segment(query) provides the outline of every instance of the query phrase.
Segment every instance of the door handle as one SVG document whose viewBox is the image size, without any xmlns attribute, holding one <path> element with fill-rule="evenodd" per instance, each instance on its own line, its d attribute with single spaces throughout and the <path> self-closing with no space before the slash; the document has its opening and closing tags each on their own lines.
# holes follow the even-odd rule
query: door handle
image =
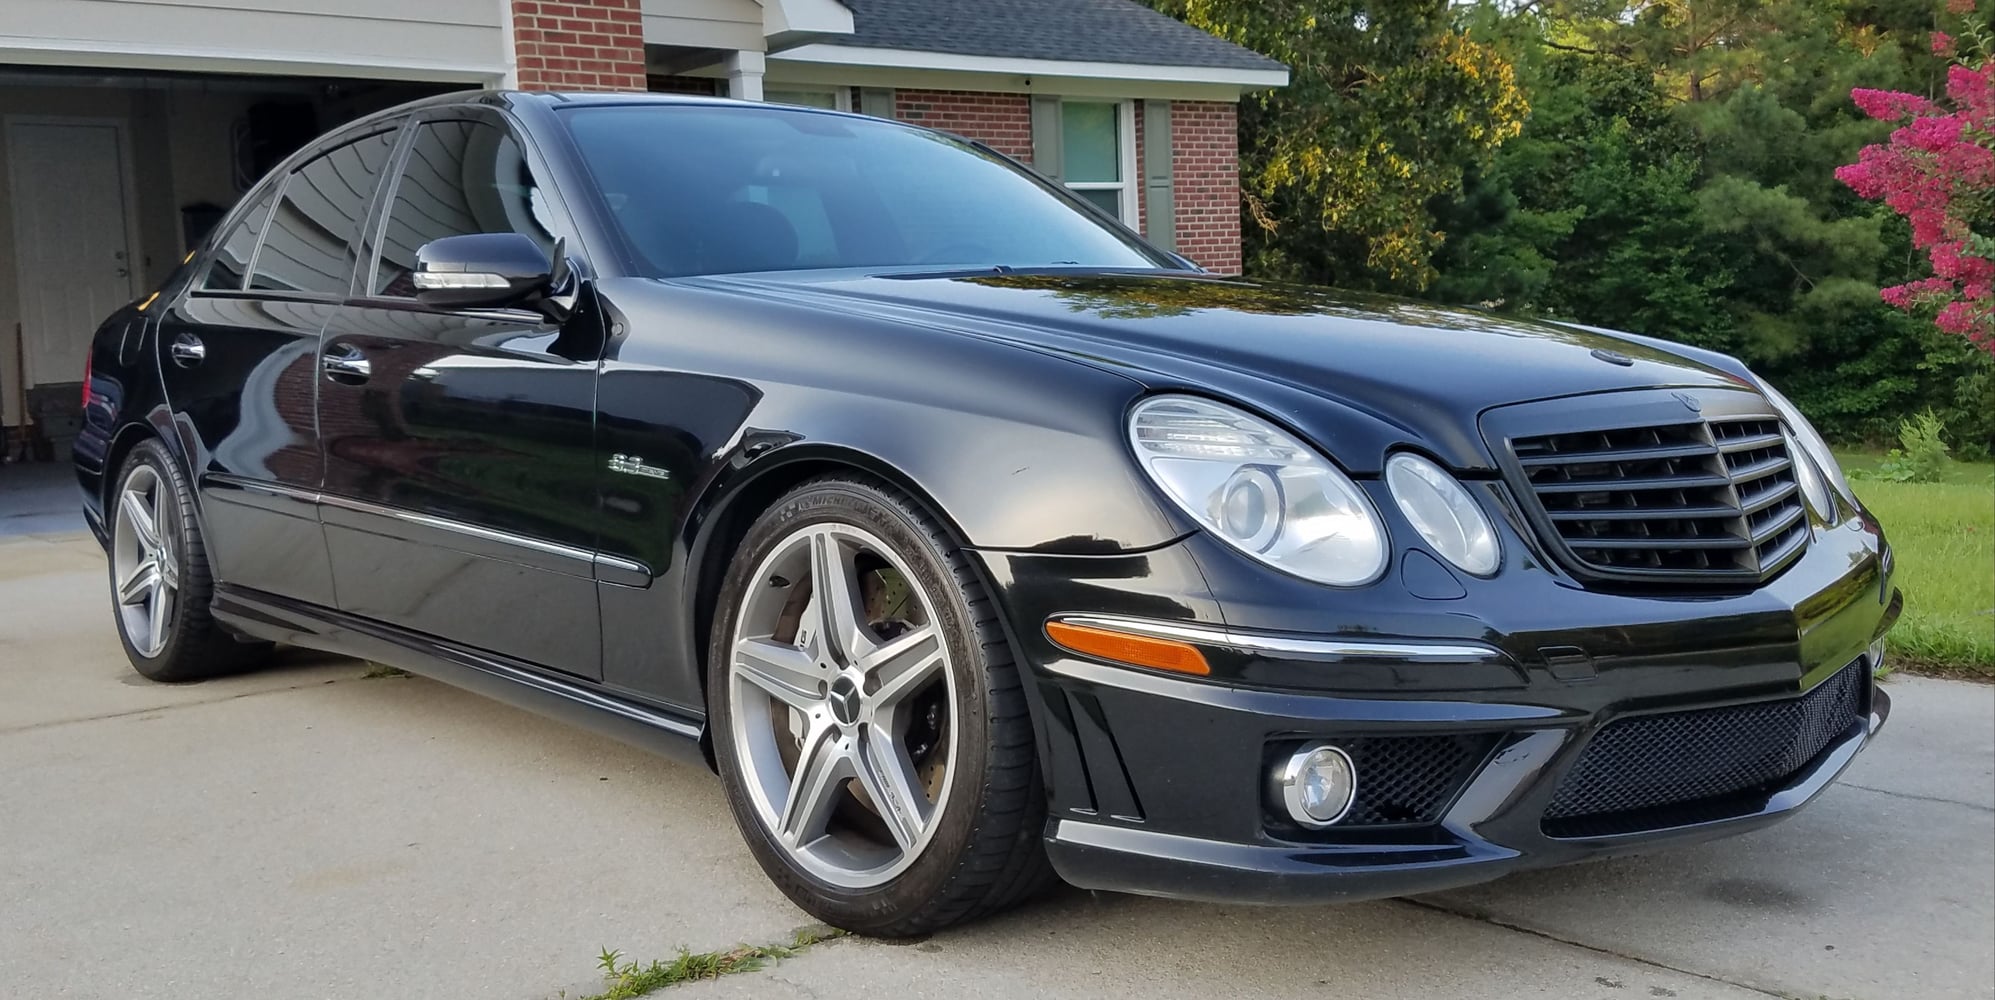
<svg viewBox="0 0 1995 1000">
<path fill-rule="evenodd" d="M 321 367 L 328 379 L 345 384 L 356 385 L 366 382 L 371 377 L 371 364 L 357 347 L 346 344 L 334 344 L 321 357 Z"/>
<path fill-rule="evenodd" d="M 206 349 L 200 338 L 190 333 L 183 332 L 178 334 L 170 345 L 169 352 L 175 364 L 181 367 L 191 367 L 199 364 L 205 359 Z"/>
</svg>

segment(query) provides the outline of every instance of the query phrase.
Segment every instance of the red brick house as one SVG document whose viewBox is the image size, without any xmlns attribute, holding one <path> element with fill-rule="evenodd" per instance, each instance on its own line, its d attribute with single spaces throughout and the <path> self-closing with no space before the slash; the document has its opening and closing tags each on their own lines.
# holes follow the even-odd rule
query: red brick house
<svg viewBox="0 0 1995 1000">
<path fill-rule="evenodd" d="M 816 34 L 749 60 L 738 53 L 716 58 L 659 46 L 650 52 L 650 88 L 837 107 L 914 122 L 977 138 L 1067 184 L 1159 243 L 1217 271 L 1237 272 L 1241 266 L 1236 109 L 1244 91 L 1285 85 L 1288 71 L 1280 64 L 1155 12 L 1131 0 L 842 0 L 837 5 L 850 13 L 851 31 L 833 14 Z"/>
<path fill-rule="evenodd" d="M 1031 163 L 1158 242 L 1218 272 L 1237 271 L 1241 260 L 1235 111 L 1243 93 L 1287 84 L 1284 66 L 1126 0 L 343 0 L 337 3 L 249 0 L 0 0 L 0 324 L 0 423 L 20 431 L 11 440 L 59 440 L 72 420 L 87 339 L 99 319 L 158 284 L 226 206 L 284 154 L 345 120 L 416 97 L 470 87 L 680 91 L 848 109 L 957 131 Z"/>
</svg>

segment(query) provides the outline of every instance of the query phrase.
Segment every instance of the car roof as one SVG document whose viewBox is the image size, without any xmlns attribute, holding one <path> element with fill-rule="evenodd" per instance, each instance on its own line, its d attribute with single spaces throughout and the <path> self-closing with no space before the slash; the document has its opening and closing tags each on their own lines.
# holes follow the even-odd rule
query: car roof
<svg viewBox="0 0 1995 1000">
<path fill-rule="evenodd" d="M 438 107 L 462 107 L 468 105 L 507 108 L 533 107 L 549 110 L 565 107 L 608 106 L 704 106 L 747 110 L 780 107 L 786 110 L 854 118 L 866 117 L 855 113 L 812 107 L 776 105 L 713 96 L 638 92 L 579 91 L 464 90 L 425 97 L 366 115 L 320 137 L 320 142 L 332 135 L 350 132 L 378 121 Z"/>
<path fill-rule="evenodd" d="M 498 106 L 515 106 L 525 104 L 537 104 L 550 106 L 591 105 L 696 105 L 762 107 L 763 103 L 713 96 L 640 92 L 581 91 L 464 90 L 430 96 L 405 103 L 376 114 L 385 115 L 430 107 L 475 104 Z"/>
</svg>

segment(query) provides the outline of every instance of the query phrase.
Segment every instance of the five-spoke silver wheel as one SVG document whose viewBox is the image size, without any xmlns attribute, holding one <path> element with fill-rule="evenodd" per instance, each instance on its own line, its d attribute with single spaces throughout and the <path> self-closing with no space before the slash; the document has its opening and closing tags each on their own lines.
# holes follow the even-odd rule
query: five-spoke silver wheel
<svg viewBox="0 0 1995 1000">
<path fill-rule="evenodd" d="M 798 866 L 823 881 L 849 890 L 878 886 L 905 871 L 923 852 L 945 807 L 959 739 L 953 674 L 931 596 L 922 592 L 908 564 L 876 535 L 843 523 L 820 523 L 801 528 L 781 539 L 758 566 L 735 620 L 726 679 L 734 754 L 742 762 L 748 799 L 776 842 Z"/>
<path fill-rule="evenodd" d="M 180 590 L 180 564 L 176 554 L 179 508 L 174 492 L 153 467 L 144 464 L 134 466 L 117 493 L 111 555 L 117 609 L 125 637 L 140 657 L 158 657 L 170 638 L 176 601 Z"/>
</svg>

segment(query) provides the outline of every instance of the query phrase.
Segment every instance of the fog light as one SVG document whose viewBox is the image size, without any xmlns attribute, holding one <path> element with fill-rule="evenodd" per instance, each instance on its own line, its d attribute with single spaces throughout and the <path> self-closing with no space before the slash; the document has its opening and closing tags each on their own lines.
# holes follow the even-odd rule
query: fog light
<svg viewBox="0 0 1995 1000">
<path fill-rule="evenodd" d="M 1340 748 L 1326 744 L 1314 744 L 1302 748 L 1280 765 L 1274 776 L 1275 784 L 1290 817 L 1300 825 L 1311 828 L 1324 828 L 1335 824 L 1345 816 L 1355 798 L 1356 784 L 1355 769 L 1349 756 Z"/>
</svg>

